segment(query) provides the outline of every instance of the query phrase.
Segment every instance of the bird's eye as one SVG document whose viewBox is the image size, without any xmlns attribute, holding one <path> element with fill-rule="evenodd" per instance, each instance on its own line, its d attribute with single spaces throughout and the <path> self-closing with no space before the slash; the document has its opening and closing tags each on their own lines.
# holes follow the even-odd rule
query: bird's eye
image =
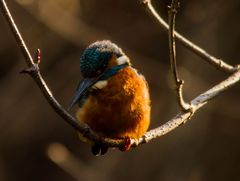
<svg viewBox="0 0 240 181">
<path fill-rule="evenodd" d="M 104 72 L 107 66 L 107 64 L 103 64 L 96 72 L 98 76 L 99 75 Z"/>
<path fill-rule="evenodd" d="M 97 74 L 100 74 L 101 72 L 101 70 L 97 70 Z"/>
</svg>

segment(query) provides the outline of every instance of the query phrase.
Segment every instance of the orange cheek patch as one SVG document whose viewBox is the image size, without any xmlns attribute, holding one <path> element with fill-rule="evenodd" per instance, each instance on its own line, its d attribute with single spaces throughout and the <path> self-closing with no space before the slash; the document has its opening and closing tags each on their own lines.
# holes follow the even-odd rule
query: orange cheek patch
<svg viewBox="0 0 240 181">
<path fill-rule="evenodd" d="M 108 64 L 108 68 L 118 65 L 117 61 L 116 60 L 117 57 L 116 56 L 112 56 L 112 57 L 109 62 Z"/>
</svg>

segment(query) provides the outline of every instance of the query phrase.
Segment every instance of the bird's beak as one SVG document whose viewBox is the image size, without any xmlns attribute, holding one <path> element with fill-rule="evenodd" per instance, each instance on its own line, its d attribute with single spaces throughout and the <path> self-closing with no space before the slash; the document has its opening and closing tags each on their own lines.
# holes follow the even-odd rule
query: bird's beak
<svg viewBox="0 0 240 181">
<path fill-rule="evenodd" d="M 75 94 L 68 109 L 71 109 L 80 99 L 81 101 L 81 99 L 90 87 L 96 83 L 100 78 L 102 76 L 97 76 L 99 77 L 91 78 L 85 78 L 80 82 Z"/>
<path fill-rule="evenodd" d="M 126 63 L 112 67 L 113 68 L 108 69 L 97 77 L 91 78 L 85 78 L 80 82 L 72 101 L 68 109 L 68 110 L 72 108 L 79 100 L 81 100 L 91 86 L 95 84 L 98 80 L 103 79 L 108 79 L 106 78 L 110 77 L 115 74 L 120 70 L 128 66 L 129 66 L 129 62 Z"/>
</svg>

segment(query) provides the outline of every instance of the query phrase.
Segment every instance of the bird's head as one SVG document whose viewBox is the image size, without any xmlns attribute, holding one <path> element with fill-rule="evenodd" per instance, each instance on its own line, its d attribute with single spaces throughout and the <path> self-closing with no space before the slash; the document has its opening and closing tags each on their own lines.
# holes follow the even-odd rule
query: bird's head
<svg viewBox="0 0 240 181">
<path fill-rule="evenodd" d="M 127 66 L 131 64 L 130 63 L 129 59 L 118 46 L 110 41 L 106 40 L 102 40 L 104 41 L 98 41 L 92 44 L 85 49 L 80 59 L 80 70 L 83 77 L 84 78 L 80 83 L 77 89 L 77 91 L 72 102 L 70 106 L 71 107 L 79 101 L 85 95 L 89 88 L 93 86 L 96 82 L 103 80 L 107 80 L 110 77 L 117 73 L 118 71 Z"/>
</svg>

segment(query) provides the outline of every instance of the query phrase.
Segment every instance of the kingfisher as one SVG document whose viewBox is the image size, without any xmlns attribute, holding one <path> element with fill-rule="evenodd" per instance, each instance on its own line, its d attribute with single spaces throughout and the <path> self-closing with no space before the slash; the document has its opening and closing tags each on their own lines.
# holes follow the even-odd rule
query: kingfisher
<svg viewBox="0 0 240 181">
<path fill-rule="evenodd" d="M 135 68 L 133 68 L 129 58 L 116 44 L 108 40 L 101 41 L 97 41 L 88 46 L 84 51 L 80 59 L 80 70 L 83 78 L 80 82 L 70 105 L 70 109 L 77 103 L 79 107 L 76 113 L 76 118 L 80 121 L 86 123 L 93 130 L 104 137 L 115 139 L 137 139 L 144 135 L 148 128 L 150 123 L 150 109 L 151 111 L 149 91 L 148 85 L 143 75 L 139 73 Z M 96 144 L 92 148 L 93 152 L 104 154 L 108 149 Z"/>
</svg>

